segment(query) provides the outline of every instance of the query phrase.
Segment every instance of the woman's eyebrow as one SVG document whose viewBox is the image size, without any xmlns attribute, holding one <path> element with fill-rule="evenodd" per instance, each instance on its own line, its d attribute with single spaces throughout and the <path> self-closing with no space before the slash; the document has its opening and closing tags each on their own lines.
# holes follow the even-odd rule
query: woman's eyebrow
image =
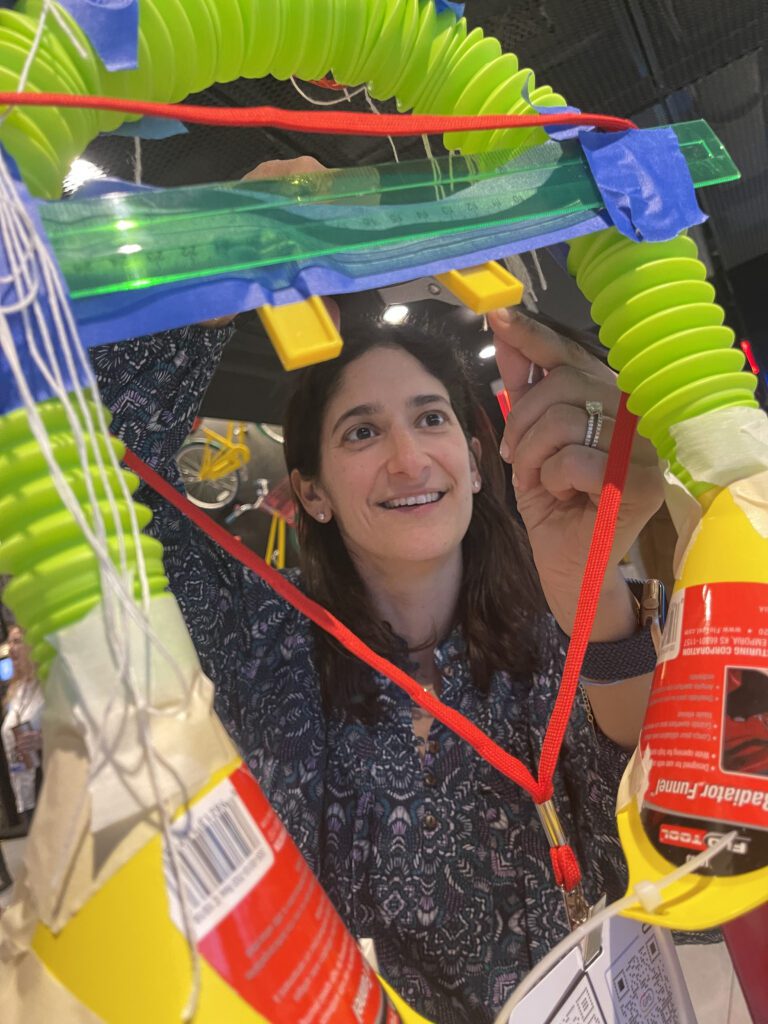
<svg viewBox="0 0 768 1024">
<path fill-rule="evenodd" d="M 362 404 L 351 408 L 341 415 L 334 425 L 331 432 L 333 435 L 346 420 L 360 416 L 372 416 L 382 411 L 381 405 L 371 404 Z"/>
<path fill-rule="evenodd" d="M 450 406 L 450 400 L 443 395 L 435 394 L 424 394 L 415 396 L 408 400 L 409 406 L 418 408 L 436 403 L 442 403 L 443 405 Z"/>
<path fill-rule="evenodd" d="M 361 416 L 372 416 L 382 412 L 382 406 L 378 404 L 360 404 L 344 412 L 335 423 L 330 434 L 334 434 L 347 420 Z M 423 394 L 410 397 L 407 403 L 409 407 L 418 408 L 437 403 L 450 407 L 450 400 L 441 394 Z"/>
</svg>

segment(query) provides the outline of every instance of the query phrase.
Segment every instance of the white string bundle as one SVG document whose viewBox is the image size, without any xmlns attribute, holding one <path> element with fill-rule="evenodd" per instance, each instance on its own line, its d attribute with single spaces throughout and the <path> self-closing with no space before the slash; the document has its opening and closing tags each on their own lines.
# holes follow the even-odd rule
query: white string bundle
<svg viewBox="0 0 768 1024">
<path fill-rule="evenodd" d="M 81 377 L 94 397 L 98 395 L 97 384 L 83 346 L 56 266 L 18 194 L 4 156 L 0 150 L 0 247 L 8 262 L 9 274 L 0 280 L 6 297 L 0 308 L 0 348 L 10 368 L 33 435 L 41 451 L 61 501 L 78 526 L 95 555 L 98 566 L 107 646 L 123 694 L 116 693 L 106 713 L 120 700 L 135 713 L 140 746 L 170 864 L 179 896 L 184 935 L 190 956 L 192 979 L 190 992 L 181 1020 L 190 1022 L 197 1009 L 200 991 L 200 964 L 187 896 L 159 776 L 161 769 L 171 774 L 183 791 L 183 782 L 152 744 L 148 722 L 152 715 L 183 716 L 192 698 L 192 691 L 177 661 L 155 633 L 148 618 L 150 592 L 141 539 L 141 531 L 130 491 L 111 442 L 103 408 L 99 402 L 89 405 L 80 382 Z M 87 493 L 88 516 L 66 478 L 35 400 L 14 340 L 11 318 L 24 337 L 23 345 L 46 386 L 65 411 Z M 177 705 L 160 710 L 152 707 L 152 651 L 158 652 L 177 680 L 182 698 Z M 47 15 L 61 16 L 49 0 L 44 0 L 38 29 L 22 71 L 17 91 L 22 91 L 38 50 Z M 111 762 L 129 791 L 130 781 L 108 746 L 98 722 L 92 724 L 101 747 L 101 760 L 89 766 L 92 780 L 106 762 Z M 141 597 L 139 605 L 133 597 L 134 576 L 128 565 L 128 543 L 118 507 L 118 499 L 128 511 L 131 544 L 136 558 L 136 575 Z M 131 651 L 127 621 L 134 621 L 143 637 L 142 652 Z M 97 498 L 94 475 L 109 506 L 109 530 Z M 110 532 L 118 544 L 118 565 L 113 564 L 108 543 Z M 118 479 L 119 497 L 114 493 L 108 470 Z M 59 874 L 63 876 L 69 851 L 63 851 Z M 138 665 L 143 666 L 140 684 L 137 680 Z M 85 791 L 78 817 L 89 796 Z M 69 394 L 64 375 L 71 381 Z"/>
</svg>

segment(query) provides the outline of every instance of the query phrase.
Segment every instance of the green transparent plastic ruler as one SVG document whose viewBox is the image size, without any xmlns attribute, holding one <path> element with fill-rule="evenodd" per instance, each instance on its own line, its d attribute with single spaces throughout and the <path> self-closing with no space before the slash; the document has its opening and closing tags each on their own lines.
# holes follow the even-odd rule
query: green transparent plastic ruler
<svg viewBox="0 0 768 1024">
<path fill-rule="evenodd" d="M 74 299 L 150 287 L 214 275 L 235 274 L 246 276 L 270 267 L 380 247 L 415 242 L 601 209 L 602 200 L 577 141 L 548 142 L 517 156 L 499 151 L 476 157 L 451 157 L 323 172 L 289 179 L 227 183 L 112 195 L 93 199 L 40 204 L 42 220 Z M 673 125 L 696 188 L 737 179 L 740 174 L 720 141 L 706 122 L 700 120 Z"/>
</svg>

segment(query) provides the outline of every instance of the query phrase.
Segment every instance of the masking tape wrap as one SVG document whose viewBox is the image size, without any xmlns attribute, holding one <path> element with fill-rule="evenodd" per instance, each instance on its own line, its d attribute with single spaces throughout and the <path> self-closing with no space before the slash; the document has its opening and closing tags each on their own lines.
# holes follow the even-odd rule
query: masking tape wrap
<svg viewBox="0 0 768 1024">
<path fill-rule="evenodd" d="M 670 432 L 675 442 L 678 461 L 695 479 L 712 484 L 713 488 L 728 488 L 735 502 L 744 512 L 759 535 L 768 538 L 768 418 L 763 410 L 735 407 L 716 410 L 673 425 Z M 665 474 L 666 491 L 665 499 L 678 534 L 678 541 L 674 558 L 675 577 L 679 578 L 686 555 L 695 538 L 703 512 L 702 506 L 668 470 Z"/>
<path fill-rule="evenodd" d="M 102 606 L 95 607 L 84 620 L 51 638 L 58 652 L 46 686 L 46 710 L 44 719 L 45 777 L 12 906 L 0 917 L 0 999 L 3 1024 L 24 1021 L 89 1024 L 97 1019 L 48 974 L 30 947 L 38 922 L 58 933 L 92 895 L 158 833 L 160 818 L 140 736 L 138 715 L 144 714 L 154 756 L 161 796 L 169 815 L 206 784 L 211 775 L 238 756 L 217 718 L 211 713 L 213 688 L 201 669 L 174 598 L 165 594 L 152 600 L 149 619 L 175 665 L 152 647 L 148 690 L 144 678 L 135 679 L 138 691 L 151 697 L 149 710 L 139 713 L 124 699 L 118 675 L 112 664 Z M 139 676 L 144 676 L 144 635 L 131 620 L 124 624 Z"/>
</svg>

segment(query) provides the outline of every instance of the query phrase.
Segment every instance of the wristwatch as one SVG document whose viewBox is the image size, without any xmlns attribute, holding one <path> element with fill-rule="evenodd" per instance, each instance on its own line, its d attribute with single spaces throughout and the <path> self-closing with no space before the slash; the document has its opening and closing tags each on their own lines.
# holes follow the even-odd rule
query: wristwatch
<svg viewBox="0 0 768 1024">
<path fill-rule="evenodd" d="M 583 684 L 606 684 L 653 672 L 656 663 L 666 611 L 666 599 L 664 584 L 656 579 L 644 580 L 627 580 L 628 585 L 637 603 L 638 630 L 630 636 L 617 641 L 595 642 L 588 644 L 582 667 L 580 679 Z"/>
</svg>

